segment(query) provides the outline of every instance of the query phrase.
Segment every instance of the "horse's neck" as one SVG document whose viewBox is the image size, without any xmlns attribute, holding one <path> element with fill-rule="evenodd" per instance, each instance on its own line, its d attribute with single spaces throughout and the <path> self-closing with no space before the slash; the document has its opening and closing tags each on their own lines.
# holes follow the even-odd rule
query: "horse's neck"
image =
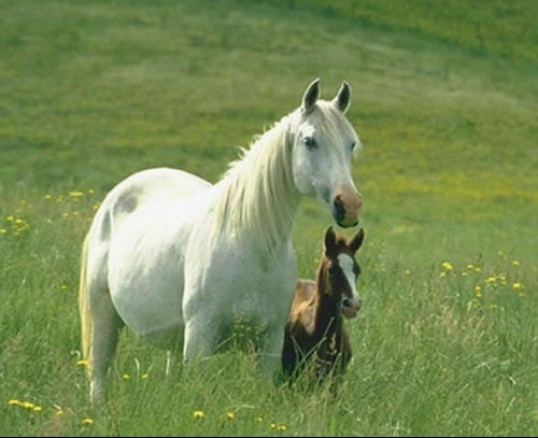
<svg viewBox="0 0 538 438">
<path fill-rule="evenodd" d="M 282 244 L 286 244 L 291 237 L 292 228 L 301 197 L 294 184 L 293 179 L 290 154 L 286 136 L 287 120 L 282 120 L 262 136 L 245 154 L 242 160 L 234 165 L 223 182 L 225 195 L 218 211 L 222 221 L 227 223 L 239 237 L 251 242 L 256 242 L 260 244 L 265 252 L 271 254 Z"/>
</svg>

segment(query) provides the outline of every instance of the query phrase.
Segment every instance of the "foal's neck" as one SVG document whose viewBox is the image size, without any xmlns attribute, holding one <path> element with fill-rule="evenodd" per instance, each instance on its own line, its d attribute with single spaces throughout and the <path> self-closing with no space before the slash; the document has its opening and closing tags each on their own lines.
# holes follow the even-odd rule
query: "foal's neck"
<svg viewBox="0 0 538 438">
<path fill-rule="evenodd" d="M 320 268 L 317 275 L 317 294 L 315 298 L 315 324 L 317 333 L 329 335 L 340 328 L 342 322 L 341 311 L 341 294 L 337 291 L 332 291 L 329 277 L 327 272 Z"/>
</svg>

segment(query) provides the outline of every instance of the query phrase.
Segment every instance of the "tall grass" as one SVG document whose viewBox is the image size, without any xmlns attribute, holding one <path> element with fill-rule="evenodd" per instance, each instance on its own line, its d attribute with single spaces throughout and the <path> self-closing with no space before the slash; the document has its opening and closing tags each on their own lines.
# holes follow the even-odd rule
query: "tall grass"
<svg viewBox="0 0 538 438">
<path fill-rule="evenodd" d="M 203 436 L 496 435 L 528 436 L 538 434 L 537 309 L 538 246 L 535 234 L 538 196 L 536 40 L 528 26 L 535 9 L 534 2 L 493 3 L 493 9 L 477 8 L 475 2 L 430 3 L 426 2 L 389 2 L 326 2 L 226 2 L 184 1 L 83 2 L 24 0 L 0 3 L 0 374 L 0 436 L 199 435 Z M 237 350 L 212 357 L 207 372 L 178 364 L 165 379 L 166 354 L 123 332 L 113 374 L 110 399 L 102 410 L 91 409 L 80 348 L 77 294 L 80 246 L 97 206 L 111 187 L 130 173 L 148 166 L 183 167 L 215 182 L 251 137 L 296 107 L 308 82 L 321 75 L 323 97 L 331 98 L 344 78 L 353 86 L 353 102 L 349 115 L 365 146 L 354 166 L 354 179 L 366 198 L 362 223 L 368 237 L 358 256 L 364 271 L 358 282 L 364 304 L 358 318 L 348 323 L 355 355 L 340 393 L 335 397 L 324 387 L 309 392 L 282 387 L 261 377 L 249 355 Z M 312 278 L 329 214 L 313 200 L 302 204 L 294 232 L 300 276 Z M 476 45 L 477 28 L 484 36 L 483 50 Z"/>
</svg>

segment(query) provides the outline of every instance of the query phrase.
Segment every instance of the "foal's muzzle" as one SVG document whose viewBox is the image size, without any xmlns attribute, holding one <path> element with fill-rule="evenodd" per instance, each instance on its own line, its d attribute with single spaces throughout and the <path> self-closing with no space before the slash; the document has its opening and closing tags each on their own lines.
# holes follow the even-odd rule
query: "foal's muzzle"
<svg viewBox="0 0 538 438">
<path fill-rule="evenodd" d="M 344 316 L 345 317 L 349 319 L 356 317 L 361 307 L 362 303 L 361 299 L 349 298 L 344 298 L 342 302 L 342 312 Z"/>
</svg>

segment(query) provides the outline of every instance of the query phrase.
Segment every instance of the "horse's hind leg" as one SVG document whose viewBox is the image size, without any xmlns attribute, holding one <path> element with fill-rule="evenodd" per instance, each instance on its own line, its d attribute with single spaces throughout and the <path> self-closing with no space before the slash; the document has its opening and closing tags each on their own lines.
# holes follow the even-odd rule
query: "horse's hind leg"
<svg viewBox="0 0 538 438">
<path fill-rule="evenodd" d="M 90 294 L 90 315 L 92 327 L 90 337 L 90 344 L 88 362 L 91 377 L 90 384 L 90 397 L 93 403 L 100 400 L 104 397 L 109 373 L 115 353 L 119 338 L 120 332 L 124 324 L 115 309 L 108 291 L 98 293 Z"/>
</svg>

